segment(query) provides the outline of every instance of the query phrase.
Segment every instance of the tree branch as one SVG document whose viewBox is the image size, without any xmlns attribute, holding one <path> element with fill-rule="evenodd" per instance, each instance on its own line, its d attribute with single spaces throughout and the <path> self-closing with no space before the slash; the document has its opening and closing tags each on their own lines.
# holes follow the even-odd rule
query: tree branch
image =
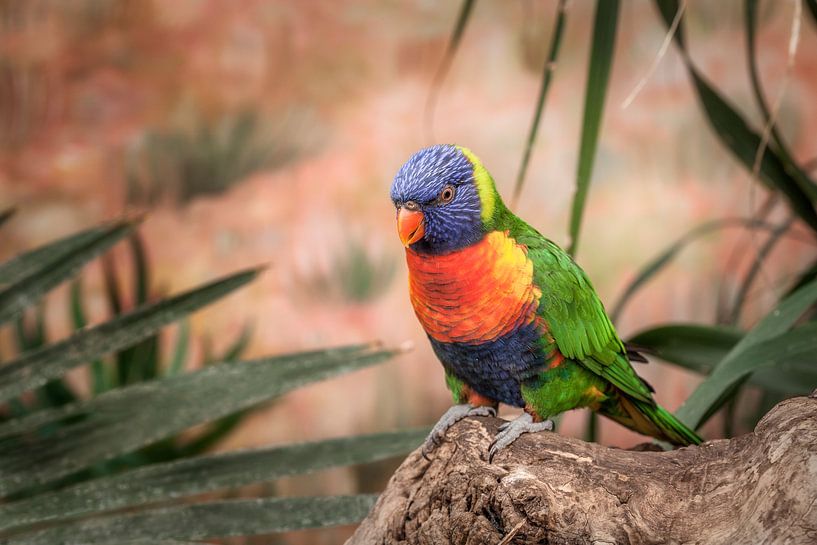
<svg viewBox="0 0 817 545">
<path fill-rule="evenodd" d="M 447 440 L 431 454 L 431 462 L 424 460 L 417 450 L 405 460 L 372 510 L 347 544 L 513 544 L 554 543 L 558 544 L 753 543 L 817 543 L 817 392 L 810 397 L 789 398 L 772 409 L 750 435 L 667 452 L 616 449 L 548 433 L 523 436 L 488 465 L 484 456 L 501 420 L 490 418 L 466 419 L 449 430 Z"/>
</svg>

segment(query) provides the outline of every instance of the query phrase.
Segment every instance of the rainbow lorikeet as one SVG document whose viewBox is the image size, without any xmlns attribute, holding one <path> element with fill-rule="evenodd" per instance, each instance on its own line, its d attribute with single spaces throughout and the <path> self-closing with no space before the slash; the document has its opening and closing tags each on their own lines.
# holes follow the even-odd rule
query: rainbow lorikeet
<svg viewBox="0 0 817 545">
<path fill-rule="evenodd" d="M 701 438 L 653 400 L 651 387 L 635 373 L 627 353 L 587 276 L 567 253 L 511 212 L 501 200 L 493 180 L 481 162 L 469 149 L 451 145 L 438 145 L 418 151 L 400 168 L 391 187 L 391 198 L 397 210 L 398 233 L 406 249 L 411 304 L 445 370 L 446 381 L 456 403 L 433 428 L 424 451 L 430 451 L 454 422 L 471 415 L 495 415 L 499 403 L 525 408 L 522 416 L 502 426 L 489 452 L 490 459 L 523 433 L 554 429 L 550 417 L 574 408 L 587 407 L 636 431 L 678 445 L 700 444 Z"/>
</svg>

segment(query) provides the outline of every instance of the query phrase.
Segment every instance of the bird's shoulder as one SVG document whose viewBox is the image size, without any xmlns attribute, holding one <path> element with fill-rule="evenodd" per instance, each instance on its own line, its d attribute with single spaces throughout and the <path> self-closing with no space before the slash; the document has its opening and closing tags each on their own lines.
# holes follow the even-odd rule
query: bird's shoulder
<svg viewBox="0 0 817 545">
<path fill-rule="evenodd" d="M 624 352 L 623 346 L 588 276 L 565 250 L 520 219 L 510 226 L 509 235 L 525 248 L 534 270 L 533 281 L 541 292 L 540 304 L 538 311 L 545 320 L 561 351 L 566 357 L 580 359 L 593 356 L 610 361 L 615 353 Z"/>
</svg>

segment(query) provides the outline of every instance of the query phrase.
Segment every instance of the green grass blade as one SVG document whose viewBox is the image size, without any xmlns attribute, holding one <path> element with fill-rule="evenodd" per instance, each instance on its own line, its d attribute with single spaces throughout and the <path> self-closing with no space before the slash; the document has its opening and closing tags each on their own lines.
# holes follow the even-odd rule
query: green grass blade
<svg viewBox="0 0 817 545">
<path fill-rule="evenodd" d="M 12 319 L 27 306 L 54 287 L 74 274 L 83 265 L 109 248 L 133 229 L 135 224 L 130 221 L 121 221 L 106 229 L 70 252 L 60 251 L 49 252 L 44 256 L 40 255 L 36 262 L 36 266 L 31 266 L 31 259 L 26 264 L 30 267 L 25 275 L 0 289 L 0 324 Z M 56 250 L 64 250 L 64 246 L 60 245 Z"/>
<path fill-rule="evenodd" d="M 676 414 L 682 421 L 695 429 L 713 415 L 740 384 L 753 372 L 762 368 L 787 370 L 791 367 L 802 370 L 807 366 L 817 366 L 817 322 L 811 322 L 775 337 L 753 345 L 751 350 L 740 353 L 738 358 L 729 356 L 717 366 L 710 376 L 693 392 Z"/>
<path fill-rule="evenodd" d="M 619 10 L 619 0 L 597 0 L 587 82 L 585 95 L 584 114 L 580 144 L 575 195 L 573 200 L 569 231 L 570 236 L 569 253 L 574 256 L 578 248 L 579 237 L 584 208 L 593 169 L 604 106 L 612 64 Z"/>
<path fill-rule="evenodd" d="M 356 523 L 366 516 L 377 498 L 373 495 L 301 498 L 269 498 L 230 500 L 175 506 L 136 513 L 106 517 L 48 529 L 6 540 L 6 545 L 84 545 L 106 542 L 141 540 L 180 539 L 196 540 L 221 537 L 255 535 L 314 528 L 319 528 Z"/>
<path fill-rule="evenodd" d="M 546 62 L 543 68 L 543 74 L 534 115 L 516 181 L 511 202 L 512 208 L 515 208 L 521 193 L 527 171 L 530 158 L 536 139 L 546 98 L 558 58 L 566 19 L 567 0 L 558 0 L 557 12 Z"/>
<path fill-rule="evenodd" d="M 363 345 L 241 362 L 227 362 L 175 377 L 141 383 L 111 391 L 90 400 L 62 409 L 35 413 L 23 419 L 0 425 L 0 495 L 6 495 L 63 477 L 85 468 L 157 442 L 193 426 L 215 420 L 270 400 L 301 386 L 384 361 L 398 353 L 394 350 L 378 349 Z M 44 422 L 64 420 L 57 435 L 49 436 L 34 433 Z"/>
<path fill-rule="evenodd" d="M 758 249 L 752 264 L 738 287 L 734 300 L 733 306 L 728 318 L 729 323 L 736 324 L 739 322 L 743 306 L 748 296 L 751 287 L 755 279 L 761 271 L 764 263 L 776 245 L 791 227 L 795 219 L 795 215 L 790 215 L 790 217 L 774 229 L 766 240 Z"/>
<path fill-rule="evenodd" d="M 149 298 L 150 274 L 149 263 L 144 241 L 138 232 L 134 232 L 128 239 L 128 244 L 130 248 L 133 263 L 134 275 L 133 282 L 134 280 L 133 293 L 134 299 L 138 305 L 147 303 Z"/>
<path fill-rule="evenodd" d="M 4 209 L 0 212 L 0 225 L 2 225 L 12 217 L 16 214 L 16 208 L 11 207 Z"/>
<path fill-rule="evenodd" d="M 90 242 L 96 240 L 105 233 L 110 232 L 115 225 L 99 226 L 83 231 L 44 245 L 17 256 L 5 262 L 0 265 L 0 288 L 15 283 L 36 271 L 51 267 L 53 263 L 58 262 L 84 247 Z"/>
<path fill-rule="evenodd" d="M 219 359 L 222 361 L 232 361 L 241 357 L 247 348 L 252 337 L 253 327 L 251 323 L 247 323 L 243 327 L 235 341 L 226 349 Z"/>
<path fill-rule="evenodd" d="M 817 333 L 812 332 L 812 338 L 804 341 L 800 337 L 809 332 L 817 323 L 812 322 L 792 331 L 788 331 L 806 310 L 817 301 L 817 281 L 813 281 L 795 292 L 784 300 L 739 341 L 715 368 L 712 373 L 693 393 L 679 410 L 676 416 L 695 429 L 702 423 L 706 416 L 717 410 L 724 394 L 758 368 L 764 365 L 774 366 L 780 364 L 794 365 L 809 362 L 814 366 L 817 356 L 817 337 Z"/>
<path fill-rule="evenodd" d="M 421 444 L 428 431 L 416 429 L 274 447 L 225 453 L 148 466 L 120 474 L 83 483 L 61 490 L 0 506 L 0 530 L 5 531 L 15 528 L 175 499 L 262 482 L 268 482 L 287 476 L 305 474 L 332 467 L 369 463 L 405 454 Z"/>
<path fill-rule="evenodd" d="M 87 320 L 83 304 L 82 279 L 78 278 L 71 283 L 70 298 L 70 317 L 75 332 L 85 329 L 87 326 Z M 110 383 L 107 370 L 103 361 L 98 358 L 96 358 L 91 361 L 90 367 L 91 375 L 91 391 L 93 395 L 97 395 L 109 389 Z"/>
<path fill-rule="evenodd" d="M 190 336 L 190 325 L 188 320 L 184 320 L 179 324 L 178 334 L 171 362 L 166 372 L 166 376 L 174 376 L 179 374 L 184 368 L 186 361 L 188 352 Z"/>
<path fill-rule="evenodd" d="M 35 388 L 79 365 L 96 359 L 103 355 L 132 345 L 166 325 L 222 297 L 254 279 L 260 270 L 254 269 L 238 273 L 149 306 L 140 308 L 97 326 L 76 333 L 65 340 L 26 354 L 0 367 L 0 402 L 13 398 L 28 390 Z"/>
<path fill-rule="evenodd" d="M 761 143 L 761 137 L 752 129 L 735 109 L 706 81 L 693 64 L 686 50 L 682 20 L 674 37 L 681 51 L 697 95 L 708 121 L 721 141 L 744 166 L 749 172 L 753 170 L 757 151 Z M 793 175 L 787 171 L 786 164 L 774 148 L 768 147 L 760 161 L 758 177 L 761 182 L 772 190 L 778 191 L 784 196 L 790 207 L 804 222 L 817 232 L 817 212 L 809 195 L 803 189 Z M 677 0 L 655 0 L 658 10 L 668 28 L 672 23 L 678 8 Z"/>
</svg>

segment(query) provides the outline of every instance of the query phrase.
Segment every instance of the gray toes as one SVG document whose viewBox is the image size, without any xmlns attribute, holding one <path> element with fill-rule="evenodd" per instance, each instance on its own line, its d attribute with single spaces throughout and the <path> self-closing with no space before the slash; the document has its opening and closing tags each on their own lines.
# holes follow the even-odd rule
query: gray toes
<svg viewBox="0 0 817 545">
<path fill-rule="evenodd" d="M 499 431 L 489 448 L 488 455 L 488 461 L 492 462 L 495 455 L 512 444 L 520 436 L 525 433 L 535 433 L 543 431 L 552 431 L 554 427 L 554 423 L 550 420 L 534 423 L 531 416 L 524 412 L 520 417 L 505 423 L 499 427 Z"/>
<path fill-rule="evenodd" d="M 462 404 L 451 406 L 434 426 L 426 439 L 421 452 L 424 458 L 428 460 L 428 454 L 441 443 L 448 429 L 461 420 L 470 416 L 496 416 L 496 411 L 493 407 L 483 406 L 474 407 L 468 404 Z"/>
</svg>

